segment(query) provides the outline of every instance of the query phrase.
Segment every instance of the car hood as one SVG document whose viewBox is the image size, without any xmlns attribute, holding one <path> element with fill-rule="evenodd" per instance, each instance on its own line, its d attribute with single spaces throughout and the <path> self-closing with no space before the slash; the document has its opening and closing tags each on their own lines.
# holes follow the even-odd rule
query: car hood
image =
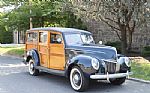
<svg viewBox="0 0 150 93">
<path fill-rule="evenodd" d="M 98 58 L 99 59 L 105 59 L 103 60 L 108 59 L 116 59 L 117 57 L 117 53 L 116 48 L 109 46 L 94 44 L 82 44 L 80 45 L 71 45 L 66 47 L 66 49 L 73 50 L 77 52 L 75 53 L 82 54 L 89 55 L 89 56 Z"/>
</svg>

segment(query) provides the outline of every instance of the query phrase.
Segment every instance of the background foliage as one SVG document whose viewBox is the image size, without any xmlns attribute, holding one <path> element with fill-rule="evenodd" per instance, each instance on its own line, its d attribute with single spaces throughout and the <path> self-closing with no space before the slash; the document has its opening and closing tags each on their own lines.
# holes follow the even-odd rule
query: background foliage
<svg viewBox="0 0 150 93">
<path fill-rule="evenodd" d="M 143 26 L 147 25 L 148 22 L 150 22 L 150 1 L 148 0 L 66 0 L 69 1 L 68 6 L 69 4 L 73 12 L 80 17 L 86 20 L 94 20 L 103 22 L 107 25 L 114 31 L 115 31 L 119 38 L 121 42 L 121 50 L 123 54 L 126 54 L 127 51 L 131 49 L 132 43 L 132 36 L 134 31 L 137 31 L 134 29 L 141 29 Z"/>
<path fill-rule="evenodd" d="M 33 26 L 34 28 L 39 27 L 53 27 L 57 26 L 62 27 L 71 27 L 75 28 L 86 29 L 86 27 L 81 20 L 81 19 L 76 17 L 73 12 L 67 9 L 63 9 L 64 2 L 63 2 L 64 0 L 5 0 L 1 0 L 0 7 L 3 8 L 10 8 L 8 7 L 14 8 L 11 10 L 2 12 L 0 16 L 0 43 L 11 43 L 12 41 L 12 32 L 15 31 L 25 31 L 29 29 L 30 27 L 29 28 L 30 16 L 32 19 Z M 29 5 L 29 1 L 32 3 L 30 4 Z M 30 14 L 30 10 L 32 11 Z M 6 34 L 8 35 L 5 35 Z"/>
</svg>

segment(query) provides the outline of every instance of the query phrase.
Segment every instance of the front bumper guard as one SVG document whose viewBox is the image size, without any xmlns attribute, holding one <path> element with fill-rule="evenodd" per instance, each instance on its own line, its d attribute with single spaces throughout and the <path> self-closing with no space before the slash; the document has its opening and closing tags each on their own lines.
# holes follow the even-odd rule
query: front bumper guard
<svg viewBox="0 0 150 93">
<path fill-rule="evenodd" d="M 126 73 L 121 73 L 109 74 L 107 71 L 107 74 L 103 75 L 90 75 L 90 78 L 93 79 L 107 79 L 109 82 L 109 79 L 118 78 L 127 77 L 128 79 L 130 74 L 131 75 L 134 73 L 130 72 L 127 71 Z"/>
</svg>

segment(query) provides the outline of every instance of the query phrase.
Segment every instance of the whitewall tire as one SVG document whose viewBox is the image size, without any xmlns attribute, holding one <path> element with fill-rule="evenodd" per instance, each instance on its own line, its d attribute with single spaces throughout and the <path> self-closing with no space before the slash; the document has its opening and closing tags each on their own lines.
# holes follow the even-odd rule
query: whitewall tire
<svg viewBox="0 0 150 93">
<path fill-rule="evenodd" d="M 70 73 L 70 81 L 72 88 L 76 91 L 83 91 L 87 89 L 89 84 L 89 82 L 88 78 L 85 77 L 82 71 L 79 67 L 75 66 L 76 67 L 73 67 Z"/>
<path fill-rule="evenodd" d="M 34 61 L 35 60 L 31 59 L 29 61 L 28 71 L 29 69 L 29 74 L 35 76 L 39 74 L 39 70 L 37 69 L 35 69 L 34 65 Z"/>
</svg>

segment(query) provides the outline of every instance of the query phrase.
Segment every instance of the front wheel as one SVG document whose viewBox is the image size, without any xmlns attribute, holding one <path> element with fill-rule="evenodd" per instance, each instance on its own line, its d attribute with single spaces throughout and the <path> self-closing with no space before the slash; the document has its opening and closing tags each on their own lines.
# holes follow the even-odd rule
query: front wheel
<svg viewBox="0 0 150 93">
<path fill-rule="evenodd" d="M 119 85 L 120 85 L 124 83 L 126 79 L 126 77 L 121 78 L 111 79 L 109 81 L 112 83 L 110 84 Z"/>
<path fill-rule="evenodd" d="M 35 76 L 39 74 L 39 70 L 34 67 L 34 60 L 32 59 L 30 59 L 29 64 L 29 68 L 28 66 L 29 72 L 29 74 Z"/>
<path fill-rule="evenodd" d="M 79 67 L 75 66 L 75 68 L 74 66 L 70 73 L 70 81 L 72 88 L 76 91 L 83 91 L 87 89 L 89 84 L 89 79 L 85 77 L 82 71 Z"/>
</svg>

